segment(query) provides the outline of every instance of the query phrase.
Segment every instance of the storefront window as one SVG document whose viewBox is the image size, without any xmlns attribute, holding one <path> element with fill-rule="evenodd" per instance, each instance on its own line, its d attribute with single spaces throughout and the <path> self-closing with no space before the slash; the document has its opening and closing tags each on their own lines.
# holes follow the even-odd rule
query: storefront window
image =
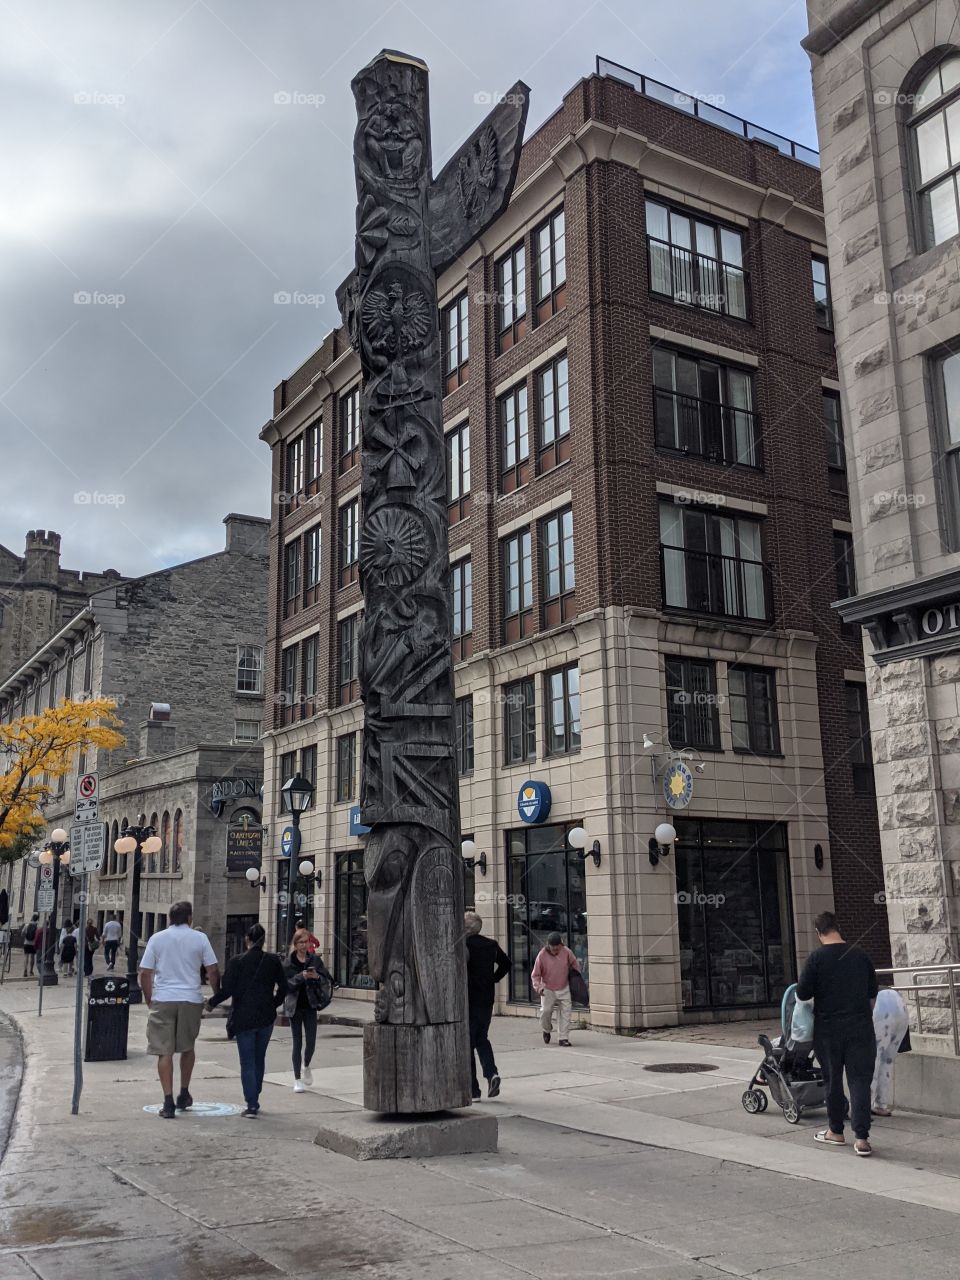
<svg viewBox="0 0 960 1280">
<path fill-rule="evenodd" d="M 337 980 L 342 987 L 373 988 L 376 984 L 369 974 L 367 939 L 367 887 L 363 872 L 363 850 L 338 856 L 337 862 L 336 883 L 336 937 L 334 962 Z"/>
<path fill-rule="evenodd" d="M 778 1004 L 787 985 L 796 979 L 786 831 L 784 824 L 687 820 L 677 819 L 676 867 L 682 996 L 684 1009 L 723 1008 Z"/>
<path fill-rule="evenodd" d="M 551 932 L 557 931 L 578 958 L 585 977 L 588 973 L 587 927 L 584 861 L 567 843 L 567 835 L 577 823 L 564 826 L 531 826 L 507 832 L 508 893 L 508 949 L 511 961 L 510 996 L 512 1001 L 531 1002 L 535 1000 L 530 980 L 530 974 L 537 954 Z"/>
</svg>

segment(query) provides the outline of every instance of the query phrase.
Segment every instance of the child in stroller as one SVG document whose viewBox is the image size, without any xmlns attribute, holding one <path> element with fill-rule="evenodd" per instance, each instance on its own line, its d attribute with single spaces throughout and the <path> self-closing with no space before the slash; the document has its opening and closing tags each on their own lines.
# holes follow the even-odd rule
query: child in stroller
<svg viewBox="0 0 960 1280">
<path fill-rule="evenodd" d="M 812 1040 L 812 1019 L 807 1006 L 801 1003 L 795 1025 L 794 1014 L 797 1009 L 796 984 L 791 984 L 784 993 L 781 1008 L 781 1035 L 773 1042 L 764 1034 L 758 1035 L 758 1044 L 764 1049 L 764 1057 L 741 1099 L 744 1109 L 751 1114 L 766 1111 L 768 1103 L 767 1096 L 758 1085 L 766 1085 L 774 1101 L 782 1110 L 785 1120 L 796 1125 L 806 1109 L 825 1106 L 826 1092 L 823 1073 L 814 1056 Z"/>
</svg>

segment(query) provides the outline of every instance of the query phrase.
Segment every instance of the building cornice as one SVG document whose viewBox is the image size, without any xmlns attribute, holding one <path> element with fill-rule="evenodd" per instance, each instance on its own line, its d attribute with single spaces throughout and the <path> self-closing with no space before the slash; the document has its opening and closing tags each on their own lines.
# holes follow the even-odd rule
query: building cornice
<svg viewBox="0 0 960 1280">
<path fill-rule="evenodd" d="M 895 586 L 866 593 L 835 602 L 833 606 L 845 621 L 861 624 L 872 642 L 874 660 L 881 665 L 960 649 L 960 567 L 942 573 L 911 579 Z"/>
<path fill-rule="evenodd" d="M 811 55 L 821 56 L 844 42 L 860 26 L 885 6 L 888 0 L 847 0 L 825 21 L 811 14 L 812 30 L 801 42 L 801 46 Z"/>
</svg>

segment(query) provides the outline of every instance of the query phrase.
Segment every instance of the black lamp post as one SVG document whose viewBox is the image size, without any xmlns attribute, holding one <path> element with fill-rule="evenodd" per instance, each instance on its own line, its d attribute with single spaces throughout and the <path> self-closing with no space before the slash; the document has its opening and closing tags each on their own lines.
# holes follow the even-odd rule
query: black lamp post
<svg viewBox="0 0 960 1280">
<path fill-rule="evenodd" d="M 130 826 L 125 821 L 120 836 L 114 844 L 115 851 L 121 856 L 134 855 L 130 918 L 128 922 L 127 971 L 129 994 L 129 1002 L 133 1004 L 142 1002 L 142 994 L 138 985 L 139 943 L 142 927 L 140 908 L 140 887 L 143 853 L 152 854 L 160 851 L 162 843 L 152 826 Z M 85 948 L 86 940 L 81 938 L 81 946 Z"/>
<path fill-rule="evenodd" d="M 60 867 L 68 865 L 70 856 L 67 832 L 62 828 L 56 828 L 51 833 L 50 841 L 38 858 L 41 865 L 53 864 L 53 907 L 47 914 L 47 923 L 44 930 L 40 966 L 40 983 L 44 986 L 59 984 L 55 961 L 56 953 L 56 924 L 60 875 Z"/>
<path fill-rule="evenodd" d="M 299 867 L 298 858 L 301 843 L 300 830 L 300 816 L 311 803 L 314 789 L 313 784 L 298 774 L 283 783 L 280 793 L 283 811 L 290 815 L 295 833 L 289 853 L 288 882 L 286 901 L 282 915 L 281 933 L 289 944 L 294 931 L 295 916 L 293 905 L 296 880 Z"/>
</svg>

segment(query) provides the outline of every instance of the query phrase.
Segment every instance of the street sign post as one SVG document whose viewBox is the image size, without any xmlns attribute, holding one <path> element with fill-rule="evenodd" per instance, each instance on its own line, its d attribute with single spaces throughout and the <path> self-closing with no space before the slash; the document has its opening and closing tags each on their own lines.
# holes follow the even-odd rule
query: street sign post
<svg viewBox="0 0 960 1280">
<path fill-rule="evenodd" d="M 37 894 L 37 910 L 41 913 L 46 913 L 52 911 L 55 905 L 54 894 L 54 868 L 51 864 L 41 865 L 39 869 L 39 884 Z"/>
<path fill-rule="evenodd" d="M 38 1017 L 42 1017 L 42 1012 L 44 985 L 44 959 L 46 951 L 46 935 L 51 926 L 51 913 L 55 907 L 54 867 L 52 862 L 39 865 L 39 877 L 37 893 L 37 911 L 43 914 L 43 941 L 37 956 L 39 963 L 36 967 L 38 983 Z"/>
<path fill-rule="evenodd" d="M 106 832 L 103 824 L 84 821 L 72 826 L 70 832 L 70 864 L 74 875 L 80 875 L 100 870 L 104 858 L 106 839 Z"/>
<path fill-rule="evenodd" d="M 99 776 L 96 772 L 84 774 L 78 777 L 75 808 L 75 823 L 97 822 L 98 818 L 99 784 Z"/>
<path fill-rule="evenodd" d="M 74 1081 L 71 1111 L 73 1115 L 79 1114 L 79 1104 L 83 1081 L 82 1066 L 83 1006 L 84 986 L 83 963 L 78 966 L 75 995 L 74 1043 Z M 85 872 L 80 878 L 80 915 L 78 928 L 80 957 L 81 962 L 85 945 L 87 918 L 88 876 Z M 73 846 L 71 846 L 71 862 L 73 857 Z M 98 829 L 103 835 L 103 827 Z"/>
</svg>

